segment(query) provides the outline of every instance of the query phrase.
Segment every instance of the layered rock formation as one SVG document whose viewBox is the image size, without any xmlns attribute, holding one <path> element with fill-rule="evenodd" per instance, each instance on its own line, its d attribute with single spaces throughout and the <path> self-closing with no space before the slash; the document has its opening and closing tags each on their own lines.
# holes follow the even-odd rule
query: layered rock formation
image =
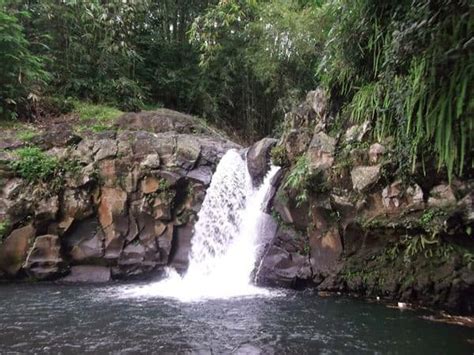
<svg viewBox="0 0 474 355">
<path fill-rule="evenodd" d="M 52 127 L 50 132 L 35 138 L 34 144 L 44 149 L 44 154 L 55 159 L 58 167 L 46 181 L 26 179 L 13 163 L 19 159 L 14 147 L 8 147 L 0 153 L 1 166 L 0 219 L 4 234 L 0 241 L 0 279 L 62 279 L 66 281 L 104 281 L 156 272 L 169 264 L 181 269 L 185 268 L 194 223 L 217 163 L 228 149 L 240 147 L 205 127 L 191 117 L 167 110 L 127 114 L 117 120 L 117 130 L 79 136 L 65 126 Z"/>
<path fill-rule="evenodd" d="M 324 92 L 317 90 L 308 94 L 307 101 L 285 117 L 285 129 L 281 140 L 271 153 L 274 162 L 284 167 L 282 177 L 275 182 L 275 193 L 270 212 L 279 226 L 272 242 L 268 246 L 257 276 L 259 284 L 297 287 L 310 286 L 322 291 L 344 292 L 443 307 L 466 313 L 474 313 L 474 242 L 473 196 L 474 180 L 468 178 L 473 173 L 468 171 L 463 179 L 456 179 L 449 184 L 445 175 L 428 166 L 419 168 L 409 176 L 398 176 L 393 144 L 388 140 L 381 143 L 373 140 L 369 121 L 359 125 L 334 128 L 334 121 L 328 111 Z"/>
</svg>

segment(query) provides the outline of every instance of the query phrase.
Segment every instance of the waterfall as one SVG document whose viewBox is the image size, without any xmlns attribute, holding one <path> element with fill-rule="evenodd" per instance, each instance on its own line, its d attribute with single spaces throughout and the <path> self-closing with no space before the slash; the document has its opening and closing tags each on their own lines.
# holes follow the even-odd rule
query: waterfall
<svg viewBox="0 0 474 355">
<path fill-rule="evenodd" d="M 184 276 L 180 276 L 174 269 L 168 268 L 166 280 L 129 290 L 133 295 L 170 297 L 185 301 L 265 294 L 270 291 L 252 285 L 251 277 L 259 250 L 259 236 L 265 220 L 263 211 L 268 201 L 268 194 L 271 188 L 271 180 L 280 168 L 272 166 L 260 187 L 254 188 L 247 167 L 247 161 L 236 150 L 229 150 L 222 158 L 213 176 L 195 226 L 188 270 Z"/>
</svg>

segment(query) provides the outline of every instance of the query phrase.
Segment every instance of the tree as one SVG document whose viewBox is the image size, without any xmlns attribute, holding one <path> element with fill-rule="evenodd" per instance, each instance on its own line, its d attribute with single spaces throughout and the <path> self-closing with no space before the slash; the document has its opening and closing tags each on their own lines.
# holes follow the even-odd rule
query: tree
<svg viewBox="0 0 474 355">
<path fill-rule="evenodd" d="M 0 118 L 15 118 L 19 116 L 27 116 L 31 112 L 29 108 L 34 104 L 38 94 L 45 84 L 49 77 L 48 73 L 44 70 L 43 59 L 39 56 L 32 54 L 30 50 L 30 45 L 23 32 L 23 28 L 19 23 L 17 18 L 6 13 L 4 9 L 0 8 Z M 20 16 L 27 16 L 27 13 L 21 13 Z"/>
</svg>

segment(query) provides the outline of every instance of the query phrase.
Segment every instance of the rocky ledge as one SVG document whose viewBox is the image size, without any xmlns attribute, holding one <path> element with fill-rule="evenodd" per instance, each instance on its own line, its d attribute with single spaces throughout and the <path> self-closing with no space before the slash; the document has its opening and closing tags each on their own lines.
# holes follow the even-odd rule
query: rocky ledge
<svg viewBox="0 0 474 355">
<path fill-rule="evenodd" d="M 257 162 L 252 165 L 261 168 L 256 177 L 263 176 L 267 166 L 260 161 L 271 154 L 273 162 L 283 167 L 281 175 L 274 180 L 275 194 L 268 212 L 273 218 L 275 232 L 259 268 L 257 278 L 260 284 L 290 287 L 313 287 L 319 290 L 346 293 L 444 308 L 467 314 L 474 314 L 474 182 L 472 169 L 449 183 L 446 175 L 430 166 L 419 166 L 408 176 L 402 176 L 395 157 L 395 145 L 389 140 L 382 142 L 374 140 L 370 122 L 335 129 L 334 119 L 328 111 L 326 95 L 321 89 L 309 93 L 306 101 L 286 116 L 284 134 L 274 149 L 267 139 L 258 143 L 251 150 L 259 152 Z"/>
<path fill-rule="evenodd" d="M 111 279 L 144 275 L 162 270 L 164 266 L 172 265 L 178 269 L 185 269 L 193 226 L 216 164 L 228 149 L 240 147 L 217 132 L 211 130 L 192 117 L 167 110 L 126 114 L 117 120 L 115 129 L 99 133 L 76 134 L 67 124 L 51 125 L 48 132 L 35 137 L 29 146 L 23 147 L 17 144 L 3 144 L 0 157 L 0 280 L 24 279 L 103 282 Z"/>
</svg>

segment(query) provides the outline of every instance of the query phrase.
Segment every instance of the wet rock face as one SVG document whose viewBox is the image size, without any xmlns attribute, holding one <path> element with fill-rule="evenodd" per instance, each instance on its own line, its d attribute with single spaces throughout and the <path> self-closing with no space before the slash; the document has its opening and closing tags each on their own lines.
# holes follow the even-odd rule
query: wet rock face
<svg viewBox="0 0 474 355">
<path fill-rule="evenodd" d="M 0 244 L 0 277 L 46 279 L 64 278 L 67 282 L 84 281 L 102 282 L 110 279 L 142 275 L 158 271 L 172 262 L 186 268 L 193 227 L 216 165 L 227 150 L 242 148 L 202 126 L 196 118 L 166 110 L 127 114 L 118 120 L 119 133 L 112 131 L 77 138 L 66 133 L 60 136 L 41 135 L 41 144 L 46 148 L 52 147 L 47 153 L 61 159 L 65 167 L 61 185 L 35 184 L 14 176 L 9 176 L 0 190 L 0 222 L 8 221 L 12 231 Z M 29 226 L 22 227 L 29 220 Z"/>
<path fill-rule="evenodd" d="M 111 271 L 109 267 L 102 266 L 84 265 L 80 265 L 76 266 L 71 266 L 70 274 L 60 280 L 61 282 L 72 283 L 79 283 L 83 282 L 92 283 L 100 283 L 107 282 L 111 280 Z"/>
<path fill-rule="evenodd" d="M 247 154 L 247 161 L 249 173 L 252 178 L 254 186 L 258 186 L 262 183 L 264 178 L 270 167 L 270 152 L 277 142 L 277 140 L 270 138 L 265 138 L 251 146 Z"/>
<path fill-rule="evenodd" d="M 260 270 L 259 281 L 260 284 L 271 286 L 288 287 L 297 287 L 300 280 L 306 280 L 311 273 L 307 259 L 299 253 L 290 253 L 284 249 L 272 245 L 267 252 L 262 262 Z"/>
<path fill-rule="evenodd" d="M 262 285 L 284 287 L 300 287 L 306 284 L 312 277 L 312 273 L 309 256 L 302 254 L 305 244 L 304 239 L 296 232 L 291 229 L 279 227 L 273 239 L 271 239 L 264 252 L 261 260 L 256 270 L 256 279 L 258 283 Z"/>
<path fill-rule="evenodd" d="M 23 266 L 28 275 L 40 280 L 53 278 L 64 272 L 64 263 L 61 254 L 59 237 L 56 235 L 45 235 L 36 237 L 33 245 L 28 254 L 25 264 Z"/>
</svg>

